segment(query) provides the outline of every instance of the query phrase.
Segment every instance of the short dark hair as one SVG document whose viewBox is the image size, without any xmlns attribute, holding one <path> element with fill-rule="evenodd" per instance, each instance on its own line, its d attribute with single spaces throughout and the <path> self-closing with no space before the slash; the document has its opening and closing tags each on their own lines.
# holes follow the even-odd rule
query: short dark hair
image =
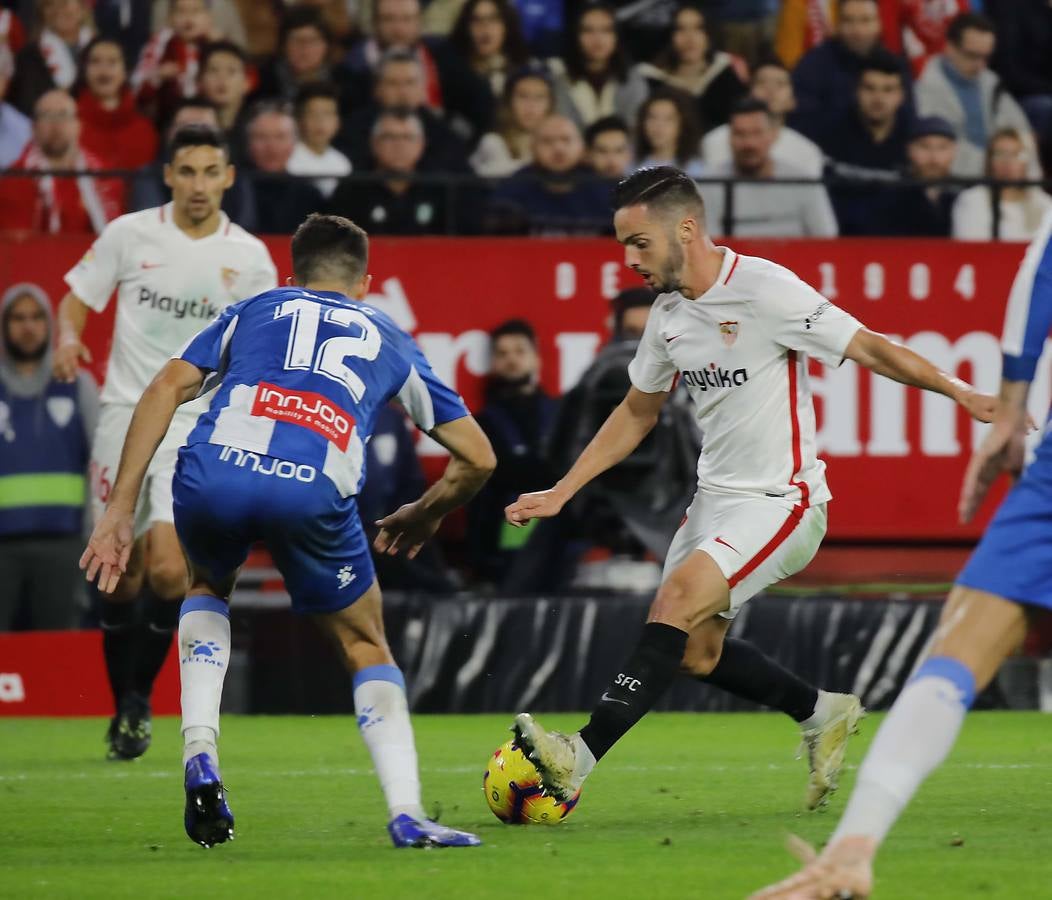
<svg viewBox="0 0 1052 900">
<path fill-rule="evenodd" d="M 368 235 L 363 229 L 347 218 L 336 215 L 313 213 L 295 231 L 291 244 L 293 271 L 296 279 L 305 283 L 324 278 L 334 278 L 350 283 L 357 281 L 366 273 L 368 262 Z"/>
<path fill-rule="evenodd" d="M 223 151 L 229 161 L 230 155 L 228 144 L 223 134 L 219 129 L 209 125 L 201 124 L 189 124 L 181 127 L 173 134 L 166 148 L 166 162 L 171 163 L 178 151 L 186 147 L 207 146 L 215 147 Z"/>
<path fill-rule="evenodd" d="M 896 56 L 889 51 L 878 49 L 863 60 L 859 68 L 858 76 L 859 80 L 866 72 L 873 71 L 886 75 L 897 76 L 901 82 L 905 85 L 905 75 L 901 64 Z"/>
<path fill-rule="evenodd" d="M 236 57 L 247 70 L 248 59 L 244 50 L 234 42 L 227 40 L 218 40 L 206 44 L 201 53 L 198 70 L 199 74 L 203 72 L 212 56 L 223 53 Z"/>
<path fill-rule="evenodd" d="M 491 345 L 504 336 L 520 336 L 526 338 L 535 348 L 537 344 L 536 334 L 532 325 L 524 319 L 517 318 L 504 321 L 490 332 Z"/>
<path fill-rule="evenodd" d="M 772 115 L 768 106 L 763 100 L 750 95 L 741 97 L 732 104 L 728 117 L 728 121 L 739 115 L 746 115 L 760 112 L 771 118 Z"/>
<path fill-rule="evenodd" d="M 946 40 L 956 46 L 960 45 L 965 31 L 969 29 L 996 34 L 995 26 L 992 20 L 983 14 L 972 12 L 963 12 L 954 17 L 947 26 L 946 35 Z"/>
<path fill-rule="evenodd" d="M 612 193 L 612 205 L 615 211 L 630 206 L 641 204 L 656 207 L 684 206 L 690 208 L 703 218 L 704 214 L 703 201 L 693 180 L 682 171 L 672 166 L 659 166 L 640 169 L 617 184 Z"/>
<path fill-rule="evenodd" d="M 614 315 L 614 335 L 621 334 L 626 311 L 633 308 L 652 307 L 657 295 L 651 289 L 644 287 L 633 287 L 622 290 L 610 300 Z"/>
<path fill-rule="evenodd" d="M 584 135 L 586 146 L 591 147 L 598 136 L 607 132 L 616 131 L 623 133 L 627 136 L 631 134 L 629 126 L 623 119 L 616 115 L 609 115 L 596 120 L 585 130 Z"/>
<path fill-rule="evenodd" d="M 763 68 L 776 68 L 789 74 L 789 69 L 782 60 L 772 54 L 762 56 L 755 64 L 752 68 L 750 78 L 750 83 L 754 82 L 758 71 Z"/>
<path fill-rule="evenodd" d="M 313 28 L 318 31 L 327 43 L 331 45 L 333 41 L 333 35 L 318 7 L 297 5 L 290 8 L 285 12 L 280 31 L 279 46 L 283 49 L 289 36 L 292 31 L 307 27 Z"/>
<path fill-rule="evenodd" d="M 402 48 L 393 48 L 384 52 L 378 62 L 375 70 L 377 80 L 382 70 L 386 65 L 393 64 L 412 64 L 422 69 L 423 67 L 419 57 L 409 50 Z"/>
<path fill-rule="evenodd" d="M 294 114 L 297 119 L 301 116 L 310 102 L 316 99 L 325 99 L 332 100 L 339 108 L 340 94 L 338 86 L 330 82 L 308 82 L 297 92 L 294 103 Z"/>
</svg>

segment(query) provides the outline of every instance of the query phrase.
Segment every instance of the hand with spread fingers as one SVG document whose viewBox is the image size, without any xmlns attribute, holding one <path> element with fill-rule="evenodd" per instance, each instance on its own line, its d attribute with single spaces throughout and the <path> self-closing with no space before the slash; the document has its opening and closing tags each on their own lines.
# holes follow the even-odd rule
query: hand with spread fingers
<svg viewBox="0 0 1052 900">
<path fill-rule="evenodd" d="M 380 529 L 373 543 L 374 548 L 381 553 L 394 556 L 402 552 L 410 559 L 416 558 L 423 544 L 437 532 L 443 517 L 432 514 L 417 501 L 403 505 L 393 513 L 375 523 Z"/>
<path fill-rule="evenodd" d="M 88 583 L 97 581 L 99 589 L 106 593 L 113 593 L 121 576 L 125 572 L 134 543 L 134 513 L 110 506 L 95 527 L 80 561 L 80 569 L 85 570 Z"/>
</svg>

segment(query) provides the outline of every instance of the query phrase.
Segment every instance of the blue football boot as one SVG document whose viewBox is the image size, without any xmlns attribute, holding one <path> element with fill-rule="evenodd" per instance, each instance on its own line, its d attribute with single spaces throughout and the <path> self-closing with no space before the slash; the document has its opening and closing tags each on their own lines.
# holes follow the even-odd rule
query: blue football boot
<svg viewBox="0 0 1052 900">
<path fill-rule="evenodd" d="M 206 848 L 234 839 L 234 817 L 226 801 L 225 791 L 219 775 L 207 753 L 199 753 L 186 763 L 185 776 L 186 805 L 184 822 L 187 835 L 195 842 Z"/>
<path fill-rule="evenodd" d="M 462 847 L 479 846 L 482 842 L 476 835 L 443 826 L 428 819 L 418 820 L 407 814 L 402 814 L 389 822 L 387 827 L 395 847 L 415 847 L 419 848 L 440 847 Z"/>
</svg>

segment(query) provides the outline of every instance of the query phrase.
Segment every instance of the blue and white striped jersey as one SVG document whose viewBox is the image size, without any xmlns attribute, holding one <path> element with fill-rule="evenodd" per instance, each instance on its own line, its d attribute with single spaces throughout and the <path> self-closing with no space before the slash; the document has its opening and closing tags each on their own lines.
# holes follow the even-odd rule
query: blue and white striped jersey
<svg viewBox="0 0 1052 900">
<path fill-rule="evenodd" d="M 1028 248 L 1013 283 L 1006 310 L 1002 340 L 1004 379 L 1015 381 L 1032 381 L 1046 340 L 1052 330 L 1052 212 L 1045 216 L 1037 234 Z"/>
<path fill-rule="evenodd" d="M 201 392 L 217 391 L 187 439 L 187 445 L 206 443 L 225 445 L 318 468 L 329 477 L 343 496 L 356 495 L 365 476 L 365 445 L 370 436 L 378 410 L 396 396 L 418 427 L 425 431 L 469 414 L 460 396 L 438 379 L 413 339 L 382 312 L 333 292 L 309 292 L 297 286 L 272 290 L 228 307 L 213 323 L 189 342 L 178 357 L 209 373 Z"/>
</svg>

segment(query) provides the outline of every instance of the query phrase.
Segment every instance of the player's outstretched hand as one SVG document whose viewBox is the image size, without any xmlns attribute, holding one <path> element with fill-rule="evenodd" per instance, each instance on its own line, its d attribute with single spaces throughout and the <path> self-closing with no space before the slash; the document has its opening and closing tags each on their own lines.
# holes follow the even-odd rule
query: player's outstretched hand
<svg viewBox="0 0 1052 900">
<path fill-rule="evenodd" d="M 91 353 L 85 345 L 79 341 L 73 340 L 66 342 L 62 342 L 56 349 L 53 356 L 53 375 L 58 381 L 70 383 L 76 380 L 78 370 L 81 362 L 90 363 L 92 359 Z"/>
<path fill-rule="evenodd" d="M 553 517 L 560 512 L 566 501 L 554 488 L 544 491 L 534 492 L 521 495 L 516 501 L 506 507 L 505 512 L 506 519 L 512 526 L 523 527 L 533 519 Z"/>
<path fill-rule="evenodd" d="M 404 551 L 409 559 L 415 558 L 424 543 L 435 534 L 443 518 L 437 517 L 423 508 L 417 501 L 402 506 L 397 511 L 375 523 L 380 528 L 373 545 L 378 552 L 394 556 Z"/>
<path fill-rule="evenodd" d="M 86 571 L 86 578 L 89 583 L 98 579 L 98 588 L 106 593 L 113 593 L 121 576 L 126 570 L 134 542 L 134 514 L 109 507 L 95 527 L 80 561 L 80 568 Z"/>
<path fill-rule="evenodd" d="M 966 470 L 958 508 L 960 522 L 967 523 L 972 519 L 988 492 L 999 476 L 1006 473 L 1016 476 L 1022 471 L 1025 455 L 1025 434 L 1012 420 L 998 419 L 974 453 Z"/>
</svg>

